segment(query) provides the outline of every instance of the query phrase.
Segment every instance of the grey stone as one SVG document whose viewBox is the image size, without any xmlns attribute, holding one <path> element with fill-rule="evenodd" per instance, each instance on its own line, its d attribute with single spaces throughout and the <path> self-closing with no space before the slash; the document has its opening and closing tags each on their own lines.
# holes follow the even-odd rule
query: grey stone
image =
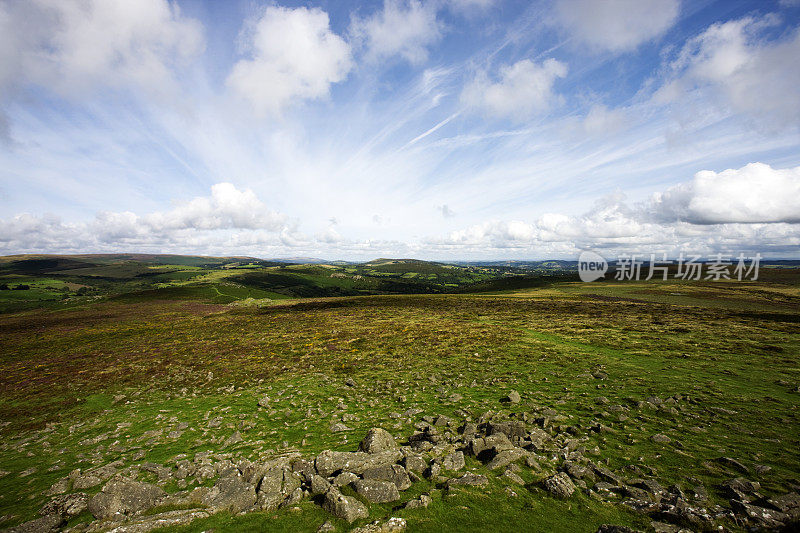
<svg viewBox="0 0 800 533">
<path fill-rule="evenodd" d="M 216 510 L 227 510 L 236 513 L 242 512 L 254 506 L 257 502 L 256 487 L 246 481 L 238 470 L 232 468 L 222 474 L 208 494 L 204 503 L 210 508 Z"/>
<path fill-rule="evenodd" d="M 360 479 L 353 482 L 353 487 L 358 495 L 373 503 L 381 503 L 390 502 L 398 500 L 400 496 L 396 485 L 392 482 L 372 479 Z"/>
<path fill-rule="evenodd" d="M 405 519 L 397 517 L 392 517 L 385 521 L 377 521 L 358 528 L 353 529 L 351 533 L 397 533 L 405 531 L 407 527 L 407 524 Z"/>
<path fill-rule="evenodd" d="M 388 450 L 374 454 L 370 454 L 363 452 L 339 452 L 327 450 L 319 454 L 315 461 L 315 466 L 318 473 L 324 477 L 328 477 L 337 472 L 341 471 L 352 472 L 360 475 L 366 469 L 383 464 L 394 464 L 402 458 L 402 452 L 398 449 L 396 450 Z"/>
<path fill-rule="evenodd" d="M 59 515 L 49 515 L 23 523 L 13 528 L 6 530 L 9 533 L 49 533 L 57 531 L 66 523 L 66 519 Z"/>
<path fill-rule="evenodd" d="M 324 494 L 330 489 L 331 485 L 326 479 L 316 474 L 312 476 L 310 485 L 311 489 L 311 493 L 315 495 Z"/>
<path fill-rule="evenodd" d="M 371 454 L 379 453 L 389 450 L 394 450 L 398 449 L 398 445 L 391 434 L 387 431 L 381 428 L 371 428 L 359 445 L 359 451 Z"/>
<path fill-rule="evenodd" d="M 515 404 L 519 403 L 521 400 L 520 394 L 515 390 L 511 390 L 507 396 L 506 395 L 505 401 Z"/>
<path fill-rule="evenodd" d="M 323 506 L 324 509 L 335 516 L 351 523 L 358 519 L 368 517 L 368 511 L 366 506 L 355 498 L 342 495 L 336 488 L 331 488 L 325 495 Z"/>
<path fill-rule="evenodd" d="M 572 481 L 567 474 L 563 472 L 559 472 L 544 481 L 544 488 L 553 495 L 560 498 L 567 498 L 573 494 L 575 490 L 575 487 Z"/>
<path fill-rule="evenodd" d="M 336 487 L 340 487 L 348 485 L 359 479 L 357 475 L 351 472 L 342 472 L 333 479 L 332 484 Z"/>
<path fill-rule="evenodd" d="M 527 456 L 528 452 L 520 448 L 511 448 L 513 449 L 504 450 L 498 453 L 487 465 L 490 470 L 494 470 L 505 467 L 512 463 L 521 459 Z"/>
<path fill-rule="evenodd" d="M 446 470 L 453 471 L 457 471 L 463 469 L 465 466 L 465 460 L 464 455 L 462 451 L 457 451 L 442 458 L 442 468 Z"/>
<path fill-rule="evenodd" d="M 100 492 L 90 499 L 87 506 L 92 515 L 96 518 L 109 518 L 117 514 L 133 514 L 154 507 L 165 494 L 161 488 L 151 484 L 135 481 L 122 480 L 108 482 Z"/>
<path fill-rule="evenodd" d="M 407 455 L 403 460 L 403 465 L 407 471 L 412 472 L 421 473 L 425 471 L 428 467 L 427 463 L 423 457 L 418 455 Z"/>
<path fill-rule="evenodd" d="M 427 508 L 430 504 L 432 500 L 431 496 L 427 494 L 422 494 L 419 498 L 408 501 L 403 507 L 409 509 L 423 508 Z"/>
<path fill-rule="evenodd" d="M 70 517 L 75 516 L 87 509 L 89 499 L 87 494 L 83 493 L 71 493 L 54 498 L 42 507 L 39 512 L 42 516 L 52 515 L 54 514 L 65 517 Z"/>
<path fill-rule="evenodd" d="M 398 465 L 381 465 L 365 470 L 361 476 L 365 479 L 375 479 L 393 482 L 399 490 L 407 490 L 412 484 L 408 474 L 402 466 Z"/>
</svg>

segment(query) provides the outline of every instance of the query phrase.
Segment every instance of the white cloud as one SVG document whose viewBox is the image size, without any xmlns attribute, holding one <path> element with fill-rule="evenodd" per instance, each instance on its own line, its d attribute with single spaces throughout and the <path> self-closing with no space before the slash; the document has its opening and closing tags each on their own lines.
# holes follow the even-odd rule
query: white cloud
<svg viewBox="0 0 800 533">
<path fill-rule="evenodd" d="M 252 244 L 276 241 L 290 246 L 304 239 L 285 216 L 270 210 L 249 190 L 240 190 L 230 183 L 220 183 L 212 186 L 210 196 L 197 198 L 178 205 L 171 210 L 140 215 L 130 212 L 101 212 L 90 222 L 66 223 L 51 215 L 39 216 L 21 214 L 7 220 L 0 220 L 0 249 L 8 252 L 60 250 L 64 251 L 118 249 L 142 249 L 160 245 L 171 249 L 189 246 L 193 243 L 204 246 L 216 244 L 222 246 L 234 237 L 239 245 L 248 242 Z"/>
<path fill-rule="evenodd" d="M 428 47 L 442 39 L 443 24 L 438 20 L 434 2 L 424 4 L 418 0 L 384 0 L 383 9 L 367 18 L 354 18 L 351 24 L 350 30 L 356 40 L 360 41 L 366 49 L 366 56 L 369 61 L 377 61 L 398 55 L 412 64 L 421 64 L 428 58 Z"/>
<path fill-rule="evenodd" d="M 579 42 L 596 51 L 623 52 L 633 50 L 643 43 L 654 39 L 665 33 L 677 20 L 680 9 L 680 0 L 556 0 L 555 12 L 558 22 Z"/>
<path fill-rule="evenodd" d="M 527 59 L 500 68 L 500 81 L 493 82 L 482 72 L 464 88 L 461 97 L 464 104 L 493 116 L 521 120 L 536 114 L 546 112 L 561 99 L 552 91 L 556 79 L 565 77 L 568 69 L 566 64 L 551 58 L 539 64 Z"/>
<path fill-rule="evenodd" d="M 663 220 L 681 220 L 697 224 L 786 222 L 800 224 L 800 168 L 775 169 L 763 163 L 751 163 L 739 169 L 729 169 L 718 173 L 707 170 L 696 173 L 692 181 L 677 185 L 664 192 L 654 195 L 648 207 L 655 216 Z"/>
<path fill-rule="evenodd" d="M 608 135 L 619 132 L 626 125 L 627 119 L 624 109 L 610 109 L 604 105 L 600 104 L 595 104 L 589 111 L 582 122 L 582 129 L 588 135 Z"/>
<path fill-rule="evenodd" d="M 328 96 L 331 84 L 342 82 L 353 67 L 350 47 L 344 39 L 330 30 L 328 13 L 316 8 L 288 8 L 270 5 L 245 37 L 247 51 L 251 57 L 236 62 L 227 80 L 227 84 L 240 96 L 251 103 L 258 113 L 277 113 L 295 100 L 316 99 Z"/>
<path fill-rule="evenodd" d="M 172 71 L 178 65 L 202 51 L 204 44 L 202 26 L 198 21 L 183 17 L 177 5 L 163 0 L 143 0 L 135 2 L 120 0 L 64 0 L 57 2 L 36 0 L 29 2 L 0 4 L 0 89 L 22 88 L 30 84 L 39 85 L 67 96 L 75 96 L 98 87 L 135 88 L 154 93 L 164 93 L 174 82 Z"/>
<path fill-rule="evenodd" d="M 656 101 L 662 103 L 680 103 L 688 91 L 698 89 L 710 91 L 707 99 L 714 104 L 726 106 L 735 113 L 742 113 L 754 119 L 765 129 L 776 129 L 784 127 L 796 127 L 800 120 L 800 69 L 796 68 L 800 50 L 800 29 L 796 29 L 778 41 L 767 41 L 761 38 L 763 32 L 779 23 L 779 19 L 772 14 L 761 18 L 748 17 L 711 26 L 698 36 L 688 41 L 670 67 L 670 75 L 655 96 Z"/>
<path fill-rule="evenodd" d="M 635 207 L 627 205 L 624 194 L 618 193 L 598 200 L 591 210 L 577 217 L 558 213 L 545 213 L 532 222 L 493 220 L 452 232 L 443 238 L 431 238 L 426 241 L 429 247 L 442 250 L 477 253 L 492 256 L 525 253 L 534 257 L 575 254 L 578 250 L 592 248 L 607 250 L 611 253 L 634 253 L 645 254 L 666 252 L 676 254 L 681 251 L 709 254 L 721 252 L 732 253 L 760 251 L 764 253 L 795 254 L 800 243 L 800 209 L 796 201 L 800 194 L 800 167 L 788 169 L 774 169 L 762 163 L 753 163 L 741 168 L 721 172 L 701 171 L 690 181 L 653 195 L 649 200 Z"/>
</svg>

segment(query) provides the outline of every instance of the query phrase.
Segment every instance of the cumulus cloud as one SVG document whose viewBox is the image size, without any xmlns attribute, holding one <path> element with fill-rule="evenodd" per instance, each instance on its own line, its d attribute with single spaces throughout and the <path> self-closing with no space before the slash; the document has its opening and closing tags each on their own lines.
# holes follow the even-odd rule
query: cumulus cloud
<svg viewBox="0 0 800 533">
<path fill-rule="evenodd" d="M 557 0 L 555 4 L 555 12 L 558 23 L 569 32 L 571 36 L 591 50 L 599 51 L 622 52 L 633 50 L 643 43 L 650 41 L 664 34 L 677 20 L 680 9 L 680 0 Z"/>
<path fill-rule="evenodd" d="M 800 196 L 800 168 L 776 169 L 761 163 L 753 163 L 741 168 L 721 172 L 701 171 L 691 180 L 654 195 L 643 204 L 629 206 L 623 194 L 619 193 L 598 200 L 592 208 L 583 214 L 574 216 L 557 213 L 547 213 L 530 222 L 493 220 L 452 232 L 445 237 L 427 239 L 427 244 L 435 249 L 469 251 L 497 256 L 513 251 L 540 257 L 550 254 L 570 255 L 582 249 L 596 248 L 614 253 L 678 253 L 682 251 L 707 254 L 720 252 L 733 253 L 745 252 L 780 253 L 795 252 L 800 242 L 800 208 L 795 200 Z"/>
<path fill-rule="evenodd" d="M 698 172 L 691 181 L 677 185 L 653 196 L 647 209 L 660 220 L 685 221 L 697 224 L 786 222 L 800 224 L 800 168 L 775 169 L 763 163 L 752 163 L 738 169 L 729 169 L 718 173 L 708 170 Z"/>
<path fill-rule="evenodd" d="M 521 120 L 536 114 L 545 112 L 560 101 L 560 97 L 552 90 L 555 81 L 566 76 L 568 68 L 566 64 L 551 58 L 539 64 L 527 59 L 500 68 L 500 79 L 496 82 L 491 81 L 485 73 L 481 73 L 463 89 L 461 99 L 466 105 L 495 117 Z"/>
<path fill-rule="evenodd" d="M 354 18 L 351 24 L 350 31 L 354 38 L 364 46 L 368 61 L 377 61 L 398 55 L 412 64 L 420 64 L 427 59 L 429 46 L 439 41 L 442 37 L 443 25 L 437 18 L 436 5 L 432 2 L 424 4 L 417 0 L 384 0 L 383 9 L 366 18 Z"/>
<path fill-rule="evenodd" d="M 331 31 L 328 14 L 317 8 L 288 8 L 270 5 L 244 36 L 246 52 L 251 57 L 237 61 L 227 79 L 227 85 L 248 102 L 260 113 L 277 113 L 294 101 L 319 99 L 328 96 L 332 84 L 344 81 L 353 66 L 350 46 L 342 37 Z"/>
<path fill-rule="evenodd" d="M 769 41 L 763 38 L 764 33 L 781 21 L 774 15 L 767 15 L 761 18 L 751 17 L 712 25 L 697 37 L 690 39 L 670 65 L 668 79 L 655 95 L 656 102 L 667 103 L 679 102 L 689 90 L 704 89 L 710 91 L 709 100 L 723 104 L 736 113 L 742 113 L 754 119 L 769 130 L 800 124 L 800 69 L 792 67 L 800 56 L 800 27 L 781 39 Z"/>
<path fill-rule="evenodd" d="M 130 87 L 160 94 L 174 82 L 173 70 L 178 65 L 202 51 L 204 45 L 203 28 L 198 21 L 182 16 L 177 5 L 163 0 L 143 0 L 135 2 L 120 0 L 64 0 L 56 2 L 34 0 L 0 4 L 0 90 L 6 93 L 32 84 L 41 86 L 65 96 L 73 96 L 98 87 Z"/>
<path fill-rule="evenodd" d="M 132 212 L 100 212 L 89 222 L 67 223 L 52 215 L 38 216 L 23 213 L 7 220 L 0 220 L 0 248 L 7 252 L 97 249 L 117 249 L 121 247 L 163 246 L 172 247 L 185 245 L 190 242 L 209 244 L 229 241 L 234 234 L 237 242 L 266 242 L 279 239 L 285 244 L 302 242 L 303 238 L 286 216 L 268 209 L 251 190 L 240 190 L 230 183 L 220 183 L 212 186 L 210 196 L 196 198 L 177 205 L 171 210 L 138 215 Z"/>
</svg>

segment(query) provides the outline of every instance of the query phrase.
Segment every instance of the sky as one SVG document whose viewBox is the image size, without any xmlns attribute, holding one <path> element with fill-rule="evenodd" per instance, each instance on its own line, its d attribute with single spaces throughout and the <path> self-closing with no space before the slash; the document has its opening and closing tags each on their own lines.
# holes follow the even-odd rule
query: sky
<svg viewBox="0 0 800 533">
<path fill-rule="evenodd" d="M 165 0 L 0 0 L 0 254 L 141 252 L 363 260 L 386 257 L 457 260 L 576 258 L 580 250 L 593 249 L 608 257 L 634 253 L 761 254 L 768 257 L 800 258 L 800 0 L 548 0 L 539 2 L 488 0 L 415 0 L 294 2 Z"/>
</svg>

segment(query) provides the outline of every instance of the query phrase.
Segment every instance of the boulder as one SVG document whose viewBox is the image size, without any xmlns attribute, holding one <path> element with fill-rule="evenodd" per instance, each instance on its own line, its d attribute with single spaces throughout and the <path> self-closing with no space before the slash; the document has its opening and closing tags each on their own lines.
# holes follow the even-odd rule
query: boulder
<svg viewBox="0 0 800 533">
<path fill-rule="evenodd" d="M 490 470 L 494 470 L 505 467 L 512 463 L 521 459 L 527 456 L 528 452 L 520 448 L 513 448 L 501 451 L 486 465 Z"/>
<path fill-rule="evenodd" d="M 563 472 L 559 472 L 544 481 L 544 488 L 553 495 L 560 498 L 567 498 L 573 494 L 575 490 L 575 486 L 567 474 Z"/>
<path fill-rule="evenodd" d="M 396 485 L 392 482 L 373 479 L 360 479 L 353 482 L 353 487 L 358 495 L 373 503 L 382 503 L 395 501 L 401 498 Z"/>
<path fill-rule="evenodd" d="M 505 401 L 510 403 L 515 404 L 519 403 L 521 400 L 520 394 L 515 390 L 511 390 L 508 394 L 504 399 Z"/>
<path fill-rule="evenodd" d="M 90 499 L 87 506 L 92 515 L 98 519 L 112 517 L 117 514 L 133 514 L 154 507 L 165 494 L 162 489 L 152 484 L 127 480 L 120 480 L 107 483 L 100 492 Z"/>
<path fill-rule="evenodd" d="M 387 431 L 381 428 L 372 428 L 367 433 L 365 437 L 359 445 L 359 451 L 365 452 L 371 454 L 379 453 L 389 450 L 395 450 L 399 448 L 392 435 Z"/>
<path fill-rule="evenodd" d="M 403 465 L 408 472 L 412 472 L 421 473 L 425 471 L 428 467 L 427 463 L 423 457 L 418 455 L 407 455 L 403 460 Z"/>
<path fill-rule="evenodd" d="M 66 523 L 66 519 L 59 515 L 49 515 L 23 523 L 13 528 L 6 530 L 9 533 L 47 533 L 59 531 Z"/>
<path fill-rule="evenodd" d="M 457 451 L 442 458 L 442 465 L 443 469 L 451 471 L 457 471 L 463 469 L 465 466 L 465 460 L 464 455 L 462 451 Z"/>
<path fill-rule="evenodd" d="M 365 479 L 374 479 L 393 482 L 396 485 L 398 490 L 407 490 L 412 484 L 408 474 L 402 466 L 398 465 L 382 465 L 365 470 L 361 476 Z"/>
<path fill-rule="evenodd" d="M 315 467 L 318 474 L 324 477 L 329 477 L 335 473 L 342 471 L 360 474 L 366 469 L 384 464 L 396 464 L 402 457 L 402 452 L 398 449 L 369 454 L 364 452 L 338 452 L 327 450 L 322 452 L 315 460 Z"/>
<path fill-rule="evenodd" d="M 83 493 L 73 493 L 59 496 L 53 499 L 42 507 L 39 512 L 41 516 L 56 515 L 68 518 L 77 515 L 87 509 L 89 499 L 87 494 Z"/>
<path fill-rule="evenodd" d="M 222 473 L 222 474 L 206 497 L 204 503 L 211 509 L 218 511 L 226 510 L 235 513 L 242 512 L 254 506 L 257 502 L 256 487 L 245 480 L 238 469 L 232 468 Z"/>
<path fill-rule="evenodd" d="M 365 505 L 356 499 L 357 498 L 342 495 L 337 489 L 331 487 L 325 495 L 323 506 L 324 509 L 336 517 L 351 523 L 358 519 L 367 517 L 369 513 Z"/>
<path fill-rule="evenodd" d="M 488 459 L 500 452 L 515 447 L 504 433 L 499 433 L 484 438 L 478 437 L 471 440 L 469 444 L 469 450 L 471 454 L 478 458 L 483 460 Z"/>
<path fill-rule="evenodd" d="M 331 488 L 331 484 L 324 478 L 316 474 L 312 476 L 310 486 L 312 494 L 317 495 L 324 494 Z"/>
</svg>

